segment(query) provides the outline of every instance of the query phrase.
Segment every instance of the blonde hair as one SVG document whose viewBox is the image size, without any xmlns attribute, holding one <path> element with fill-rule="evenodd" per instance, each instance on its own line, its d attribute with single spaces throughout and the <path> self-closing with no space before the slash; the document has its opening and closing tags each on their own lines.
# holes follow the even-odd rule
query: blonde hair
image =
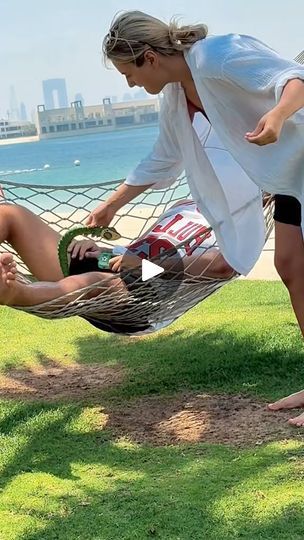
<svg viewBox="0 0 304 540">
<path fill-rule="evenodd" d="M 112 22 L 109 32 L 104 38 L 102 48 L 105 60 L 113 60 L 123 63 L 127 63 L 132 62 L 139 66 L 144 63 L 144 52 L 150 49 L 167 56 L 172 56 L 180 53 L 188 49 L 197 41 L 206 37 L 208 32 L 207 26 L 203 24 L 191 25 L 183 26 L 179 27 L 177 21 L 174 19 L 168 24 L 158 19 L 140 11 L 128 11 L 117 15 Z"/>
</svg>

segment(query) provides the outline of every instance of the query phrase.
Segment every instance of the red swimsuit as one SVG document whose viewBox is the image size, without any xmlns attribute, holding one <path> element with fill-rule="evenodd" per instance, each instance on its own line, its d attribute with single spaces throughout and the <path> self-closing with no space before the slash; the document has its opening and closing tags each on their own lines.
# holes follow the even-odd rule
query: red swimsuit
<svg viewBox="0 0 304 540">
<path fill-rule="evenodd" d="M 192 122 L 193 122 L 194 114 L 197 112 L 199 112 L 203 114 L 208 121 L 209 123 L 209 120 L 204 109 L 198 107 L 191 101 L 187 98 L 186 98 L 188 110 L 191 121 Z"/>
</svg>

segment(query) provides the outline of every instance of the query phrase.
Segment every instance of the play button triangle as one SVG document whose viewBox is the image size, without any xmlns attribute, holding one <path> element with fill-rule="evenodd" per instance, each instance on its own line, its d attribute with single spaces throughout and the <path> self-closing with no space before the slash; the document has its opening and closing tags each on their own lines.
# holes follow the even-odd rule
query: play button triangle
<svg viewBox="0 0 304 540">
<path fill-rule="evenodd" d="M 149 261 L 150 260 L 143 259 L 142 262 L 142 281 L 146 281 L 164 272 L 163 268 Z"/>
</svg>

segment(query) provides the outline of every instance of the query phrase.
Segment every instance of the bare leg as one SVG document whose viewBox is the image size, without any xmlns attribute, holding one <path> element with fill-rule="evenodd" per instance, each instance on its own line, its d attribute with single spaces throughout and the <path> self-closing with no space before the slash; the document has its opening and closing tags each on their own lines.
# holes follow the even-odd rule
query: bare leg
<svg viewBox="0 0 304 540">
<path fill-rule="evenodd" d="M 303 337 L 304 334 L 304 245 L 301 227 L 275 222 L 275 264 L 278 272 L 289 292 L 292 305 L 300 327 Z M 284 409 L 304 407 L 304 389 L 277 401 L 269 405 L 269 409 L 274 411 Z M 288 421 L 295 425 L 304 425 L 304 414 Z"/>
<path fill-rule="evenodd" d="M 68 303 L 79 296 L 78 290 L 98 283 L 98 287 L 87 294 L 87 299 L 102 293 L 114 295 L 118 293 L 119 299 L 124 292 L 128 296 L 125 286 L 119 277 L 113 278 L 111 274 L 99 272 L 92 272 L 79 275 L 71 276 L 62 279 L 57 282 L 39 282 L 29 285 L 18 282 L 15 278 L 16 266 L 10 253 L 0 254 L 0 304 L 11 306 L 31 306 L 61 298 L 62 303 L 63 302 Z M 69 293 L 73 293 L 75 290 L 75 295 L 70 295 L 66 298 L 62 298 Z"/>
<path fill-rule="evenodd" d="M 60 235 L 30 211 L 20 206 L 11 204 L 0 204 L 0 244 L 6 240 L 17 252 L 33 274 L 38 280 L 57 281 L 63 278 L 63 276 L 58 259 L 57 248 Z"/>
<path fill-rule="evenodd" d="M 223 279 L 227 279 L 232 277 L 237 274 L 234 269 L 229 265 L 220 252 L 218 248 L 209 248 L 204 254 L 199 257 L 193 256 L 184 258 L 185 267 L 185 271 L 189 274 L 198 277 L 205 277 Z"/>
<path fill-rule="evenodd" d="M 212 277 L 216 278 L 225 279 L 231 278 L 237 274 L 235 270 L 230 266 L 224 258 L 222 254 L 215 248 L 214 250 L 210 250 L 203 256 L 203 260 L 206 256 L 205 264 L 206 268 L 203 275 L 207 277 Z"/>
<path fill-rule="evenodd" d="M 304 242 L 301 227 L 275 222 L 275 262 L 276 268 L 282 280 L 289 292 L 291 301 L 299 326 L 304 337 L 304 250 Z"/>
</svg>

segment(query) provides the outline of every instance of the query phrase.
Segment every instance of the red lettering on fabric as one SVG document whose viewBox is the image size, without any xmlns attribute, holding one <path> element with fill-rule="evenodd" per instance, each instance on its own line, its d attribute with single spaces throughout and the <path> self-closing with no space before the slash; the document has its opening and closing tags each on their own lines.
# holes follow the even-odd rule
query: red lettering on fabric
<svg viewBox="0 0 304 540">
<path fill-rule="evenodd" d="M 197 232 L 197 234 L 196 238 L 189 242 L 184 245 L 184 248 L 187 256 L 191 256 L 196 249 L 208 238 L 210 238 L 212 234 L 210 230 L 206 226 L 202 226 Z"/>
<path fill-rule="evenodd" d="M 157 238 L 152 235 L 148 235 L 147 237 L 134 243 L 130 244 L 129 248 L 131 252 L 135 251 L 137 256 L 143 259 L 151 258 L 156 257 L 166 251 L 175 247 L 169 240 L 161 238 Z M 136 251 L 140 248 L 145 248 L 146 246 L 146 250 Z"/>
<path fill-rule="evenodd" d="M 152 232 L 158 233 L 162 233 L 167 232 L 168 229 L 183 218 L 184 217 L 180 214 L 178 214 L 165 225 L 164 226 L 160 224 L 156 225 L 152 230 Z"/>
<path fill-rule="evenodd" d="M 193 224 L 193 225 L 189 227 L 189 223 L 184 229 L 184 230 L 179 233 L 177 237 L 177 240 L 182 241 L 186 239 L 190 234 L 194 233 L 195 230 L 199 230 L 201 226 L 198 224 Z"/>
<path fill-rule="evenodd" d="M 193 221 L 188 221 L 187 223 L 183 225 L 178 229 L 175 231 L 171 231 L 173 230 L 168 231 L 168 234 L 174 238 L 176 238 L 178 234 L 179 234 L 183 231 L 189 226 L 193 225 Z"/>
</svg>

